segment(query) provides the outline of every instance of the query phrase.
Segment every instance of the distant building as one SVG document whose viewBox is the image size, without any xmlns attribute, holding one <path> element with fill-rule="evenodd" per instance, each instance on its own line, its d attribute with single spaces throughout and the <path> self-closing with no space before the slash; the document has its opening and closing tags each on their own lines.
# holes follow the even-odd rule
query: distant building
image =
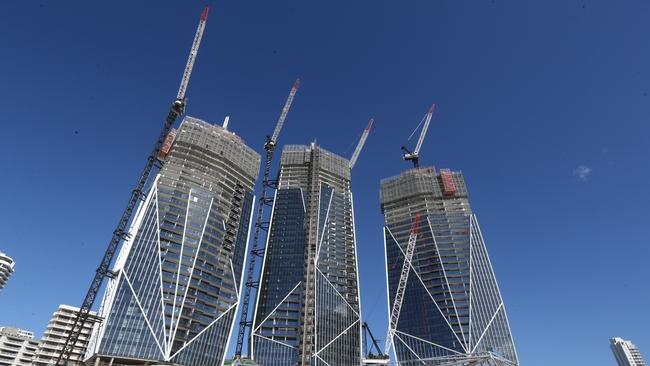
<svg viewBox="0 0 650 366">
<path fill-rule="evenodd" d="M 23 366 L 32 365 L 35 353 L 39 346 L 39 342 L 35 340 L 32 332 L 10 327 L 0 327 L 0 366 Z"/>
<path fill-rule="evenodd" d="M 68 305 L 60 305 L 56 312 L 54 312 L 52 317 L 47 326 L 34 360 L 34 365 L 51 365 L 55 364 L 64 346 L 72 326 L 78 313 L 79 309 Z M 83 357 L 86 352 L 92 327 L 92 323 L 87 321 L 81 333 L 77 343 L 72 352 L 69 359 L 69 365 L 79 364 L 83 361 Z M 96 315 L 92 311 L 90 315 Z"/>
<path fill-rule="evenodd" d="M 11 257 L 0 251 L 0 292 L 1 292 L 14 270 L 15 263 Z"/>
<path fill-rule="evenodd" d="M 171 133 L 161 155 L 163 164 L 144 200 L 134 216 L 129 238 L 123 245 L 113 268 L 114 277 L 108 283 L 99 313 L 103 320 L 94 330 L 87 362 L 93 365 L 127 365 L 168 364 L 192 366 L 198 365 L 215 366 L 222 365 L 234 325 L 242 287 L 243 271 L 254 202 L 254 186 L 259 173 L 261 157 L 239 137 L 225 128 L 186 115 L 177 132 Z"/>
<path fill-rule="evenodd" d="M 644 366 L 646 365 L 642 357 L 638 348 L 631 342 L 617 337 L 613 337 L 615 338 L 610 339 L 610 347 L 619 366 Z"/>
<path fill-rule="evenodd" d="M 384 236 L 386 257 L 389 311 L 393 309 L 399 288 L 402 298 L 400 312 L 390 318 L 393 348 L 399 365 L 519 365 L 504 305 L 475 213 L 471 211 L 467 190 L 462 173 L 443 169 L 437 172 L 432 166 L 408 170 L 396 177 L 381 180 L 381 206 L 384 216 Z M 410 262 L 405 260 L 411 232 L 417 232 Z M 403 270 L 407 271 L 405 286 L 399 286 Z"/>
</svg>

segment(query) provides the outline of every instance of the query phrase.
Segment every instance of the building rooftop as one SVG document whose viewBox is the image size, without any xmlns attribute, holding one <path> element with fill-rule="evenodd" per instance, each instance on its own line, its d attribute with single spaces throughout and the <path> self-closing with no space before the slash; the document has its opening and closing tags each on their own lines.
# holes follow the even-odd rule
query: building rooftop
<svg viewBox="0 0 650 366">
<path fill-rule="evenodd" d="M 25 330 L 13 327 L 8 327 L 4 326 L 6 327 L 0 327 L 0 333 L 6 334 L 9 335 L 17 336 L 25 338 L 32 339 L 34 338 L 34 333 L 30 331 Z"/>
<path fill-rule="evenodd" d="M 238 136 L 219 125 L 209 123 L 197 118 L 186 116 L 183 120 L 179 128 L 179 132 L 175 139 L 174 143 L 178 142 L 182 142 L 203 148 L 219 155 L 226 160 L 243 171 L 246 175 L 255 179 L 258 175 L 261 162 L 261 157 L 255 150 L 251 148 Z"/>
<path fill-rule="evenodd" d="M 350 161 L 343 157 L 327 150 L 314 143 L 308 145 L 285 145 L 282 152 L 281 161 L 281 165 L 302 165 L 308 163 L 310 160 L 310 154 L 312 150 L 317 148 L 320 152 L 319 168 L 345 178 L 350 179 Z"/>
</svg>

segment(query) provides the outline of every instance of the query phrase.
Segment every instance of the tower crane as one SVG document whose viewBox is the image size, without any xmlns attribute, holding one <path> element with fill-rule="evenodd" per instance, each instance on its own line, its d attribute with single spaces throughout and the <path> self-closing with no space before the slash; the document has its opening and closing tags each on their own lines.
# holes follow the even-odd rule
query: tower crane
<svg viewBox="0 0 650 366">
<path fill-rule="evenodd" d="M 363 322 L 362 327 L 364 332 L 365 342 L 367 353 L 362 361 L 362 365 L 389 365 L 389 359 L 388 355 L 383 353 L 380 348 L 377 340 L 374 336 L 366 322 Z M 369 349 L 367 346 L 368 340 L 369 336 L 372 343 Z M 376 356 L 372 351 L 374 347 L 377 353 Z"/>
<path fill-rule="evenodd" d="M 400 315 L 403 300 L 415 247 L 416 242 L 419 232 L 420 213 L 417 213 L 411 226 L 409 240 L 405 252 L 404 260 L 391 312 L 389 321 L 390 321 L 385 344 L 384 354 L 389 354 L 390 348 L 397 326 Z"/>
<path fill-rule="evenodd" d="M 171 106 L 164 125 L 133 190 L 127 205 L 121 217 L 98 267 L 69 333 L 62 350 L 56 361 L 56 365 L 66 365 L 76 345 L 84 325 L 89 321 L 93 321 L 90 312 L 102 285 L 105 277 L 111 276 L 109 268 L 119 244 L 129 236 L 127 225 L 139 200 L 145 197 L 144 187 L 158 159 L 159 154 L 165 140 L 177 118 L 184 112 L 186 100 L 185 95 L 207 20 L 209 8 L 206 6 L 200 16 L 199 23 L 185 68 L 176 98 Z"/>
<path fill-rule="evenodd" d="M 272 163 L 273 155 L 277 142 L 280 133 L 295 96 L 301 84 L 301 80 L 299 77 L 294 83 L 279 117 L 272 135 L 267 137 L 264 146 L 266 153 L 266 161 L 264 166 L 262 186 L 258 206 L 250 259 L 247 272 L 246 283 L 242 305 L 242 313 L 239 325 L 238 335 L 234 358 L 239 362 L 241 358 L 244 340 L 246 336 L 246 329 L 252 327 L 252 321 L 248 319 L 248 314 L 252 288 L 258 289 L 259 282 L 254 279 L 255 264 L 258 257 L 263 257 L 264 248 L 259 248 L 259 242 L 261 230 L 268 231 L 268 222 L 264 221 L 266 207 L 272 206 L 274 196 L 273 191 L 276 187 L 276 183 L 270 179 L 270 168 Z"/>
<path fill-rule="evenodd" d="M 411 153 L 404 145 L 401 149 L 404 151 L 403 159 L 412 161 L 415 168 L 419 168 L 419 154 L 423 141 L 428 129 L 432 116 L 433 112 L 435 108 L 435 103 L 431 105 L 431 106 L 425 115 L 423 119 L 413 132 L 409 138 L 410 139 L 415 133 L 420 126 L 424 123 L 415 148 Z"/>
<path fill-rule="evenodd" d="M 275 147 L 280 132 L 284 124 L 287 115 L 291 107 L 294 98 L 299 88 L 301 83 L 301 79 L 299 77 L 294 83 L 291 89 L 287 99 L 283 108 L 280 115 L 273 133 L 271 137 L 267 137 L 267 141 L 265 145 L 265 150 L 267 145 Z"/>
<path fill-rule="evenodd" d="M 363 132 L 361 137 L 353 153 L 349 163 L 350 168 L 351 170 L 354 166 L 365 143 L 374 123 L 374 119 L 370 117 L 368 124 L 366 128 Z"/>
</svg>

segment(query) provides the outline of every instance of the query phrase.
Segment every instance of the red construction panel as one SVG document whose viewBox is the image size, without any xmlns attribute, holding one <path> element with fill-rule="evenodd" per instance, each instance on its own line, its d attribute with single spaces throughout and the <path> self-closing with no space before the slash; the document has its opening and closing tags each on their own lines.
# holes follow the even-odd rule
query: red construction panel
<svg viewBox="0 0 650 366">
<path fill-rule="evenodd" d="M 163 145 L 160 151 L 159 156 L 161 158 L 165 158 L 169 152 L 177 134 L 177 130 L 172 128 L 166 137 L 163 143 Z"/>
<path fill-rule="evenodd" d="M 446 196 L 451 196 L 455 195 L 457 190 L 456 189 L 451 171 L 448 169 L 441 169 L 440 171 L 442 183 L 443 185 L 443 194 Z"/>
</svg>

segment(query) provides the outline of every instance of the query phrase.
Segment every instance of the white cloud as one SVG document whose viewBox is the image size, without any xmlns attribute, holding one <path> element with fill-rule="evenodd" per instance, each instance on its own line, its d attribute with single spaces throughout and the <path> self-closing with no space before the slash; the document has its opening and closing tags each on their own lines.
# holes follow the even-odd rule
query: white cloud
<svg viewBox="0 0 650 366">
<path fill-rule="evenodd" d="M 574 169 L 573 172 L 574 176 L 577 176 L 580 180 L 585 181 L 586 181 L 593 170 L 592 168 L 584 165 L 580 165 Z"/>
</svg>

